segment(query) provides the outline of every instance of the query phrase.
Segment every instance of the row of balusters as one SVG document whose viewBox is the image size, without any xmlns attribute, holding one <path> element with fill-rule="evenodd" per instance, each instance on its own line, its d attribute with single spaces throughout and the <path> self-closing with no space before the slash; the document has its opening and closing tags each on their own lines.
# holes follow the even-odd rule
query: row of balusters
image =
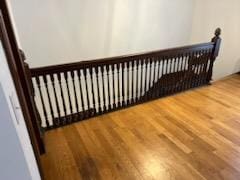
<svg viewBox="0 0 240 180">
<path fill-rule="evenodd" d="M 167 95 L 166 91 L 161 91 L 163 84 L 158 83 L 163 75 L 179 72 L 187 71 L 190 67 L 190 59 L 199 56 L 198 60 L 200 65 L 196 66 L 193 71 L 197 74 L 204 72 L 204 74 L 198 82 L 192 82 L 189 80 L 187 89 L 193 86 L 198 86 L 206 82 L 208 71 L 211 65 L 210 58 L 212 49 L 206 49 L 204 50 L 190 53 L 180 54 L 170 57 L 147 57 L 136 59 L 128 59 L 124 62 L 114 64 L 94 65 L 92 67 L 56 73 L 50 73 L 33 77 L 33 81 L 35 92 L 35 98 L 37 106 L 41 116 L 42 123 L 42 127 L 47 128 L 56 127 L 64 125 L 117 109 L 146 101 L 163 96 Z M 181 87 L 176 91 L 181 91 L 187 88 Z M 147 93 L 150 89 L 154 92 Z M 170 82 L 165 82 L 166 86 Z"/>
<path fill-rule="evenodd" d="M 211 67 L 213 66 L 213 62 L 211 59 L 212 53 L 212 49 L 207 49 L 209 50 L 201 51 L 188 55 L 187 65 L 175 63 L 174 59 L 173 62 L 175 67 L 175 64 L 179 69 L 175 71 L 168 71 L 168 73 L 164 74 L 161 77 L 158 82 L 153 85 L 149 91 L 148 89 L 146 96 L 144 97 L 148 98 L 151 97 L 152 99 L 172 94 L 203 85 L 208 83 L 211 79 Z M 182 69 L 182 65 L 187 68 Z M 174 66 L 173 69 L 175 69 Z"/>
</svg>

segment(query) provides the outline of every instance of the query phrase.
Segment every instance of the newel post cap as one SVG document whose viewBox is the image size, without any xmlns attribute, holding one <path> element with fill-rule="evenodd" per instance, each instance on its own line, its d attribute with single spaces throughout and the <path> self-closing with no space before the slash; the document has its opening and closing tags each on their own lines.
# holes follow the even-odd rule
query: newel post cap
<svg viewBox="0 0 240 180">
<path fill-rule="evenodd" d="M 217 28 L 215 31 L 215 36 L 218 37 L 221 35 L 221 28 Z"/>
</svg>

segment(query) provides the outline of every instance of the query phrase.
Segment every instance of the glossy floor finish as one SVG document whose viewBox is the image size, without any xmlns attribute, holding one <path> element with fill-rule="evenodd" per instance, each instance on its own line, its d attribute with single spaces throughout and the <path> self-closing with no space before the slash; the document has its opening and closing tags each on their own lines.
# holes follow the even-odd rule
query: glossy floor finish
<svg viewBox="0 0 240 180">
<path fill-rule="evenodd" d="M 197 179 L 207 179 L 211 180 L 218 179 L 240 179 L 240 75 L 235 75 L 214 83 L 213 85 L 196 89 L 170 97 L 164 98 L 130 108 L 105 115 L 65 127 L 50 131 L 46 133 L 46 144 L 47 154 L 42 157 L 42 161 L 46 180 L 99 179 L 107 180 L 110 179 L 133 180 L 150 179 L 162 180 L 175 179 L 192 180 Z"/>
</svg>

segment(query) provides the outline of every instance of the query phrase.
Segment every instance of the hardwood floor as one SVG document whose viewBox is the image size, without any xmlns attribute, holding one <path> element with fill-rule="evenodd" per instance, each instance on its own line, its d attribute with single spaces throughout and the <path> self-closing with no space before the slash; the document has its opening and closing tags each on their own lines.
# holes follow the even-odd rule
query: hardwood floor
<svg viewBox="0 0 240 180">
<path fill-rule="evenodd" d="M 213 85 L 196 89 L 183 93 L 154 101 L 123 110 L 108 114 L 82 122 L 47 132 L 45 140 L 46 144 L 47 154 L 42 157 L 42 161 L 46 180 L 101 179 L 105 180 L 112 179 L 130 180 L 153 179 L 161 180 L 176 179 L 190 180 L 201 179 L 206 179 L 210 180 L 219 179 L 240 179 L 240 75 L 233 75 L 223 80 L 213 83 Z"/>
</svg>

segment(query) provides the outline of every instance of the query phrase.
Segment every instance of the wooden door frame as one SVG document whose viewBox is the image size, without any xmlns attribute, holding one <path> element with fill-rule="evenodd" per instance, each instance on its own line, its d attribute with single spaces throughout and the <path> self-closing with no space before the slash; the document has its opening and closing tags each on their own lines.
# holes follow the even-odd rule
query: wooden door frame
<svg viewBox="0 0 240 180">
<path fill-rule="evenodd" d="M 10 12 L 7 5 L 7 0 L 2 0 L 0 3 L 0 10 L 1 14 L 0 18 L 0 35 L 3 43 L 3 47 L 6 53 L 8 65 L 12 76 L 17 93 L 24 118 L 30 138 L 33 149 L 41 177 L 43 178 L 42 169 L 41 167 L 40 156 L 44 151 L 44 147 L 37 122 L 36 116 L 36 112 L 34 108 L 33 102 L 33 98 L 31 95 L 31 86 L 27 80 L 26 74 L 24 66 L 23 58 L 20 51 L 18 47 L 12 23 L 10 16 Z"/>
</svg>

